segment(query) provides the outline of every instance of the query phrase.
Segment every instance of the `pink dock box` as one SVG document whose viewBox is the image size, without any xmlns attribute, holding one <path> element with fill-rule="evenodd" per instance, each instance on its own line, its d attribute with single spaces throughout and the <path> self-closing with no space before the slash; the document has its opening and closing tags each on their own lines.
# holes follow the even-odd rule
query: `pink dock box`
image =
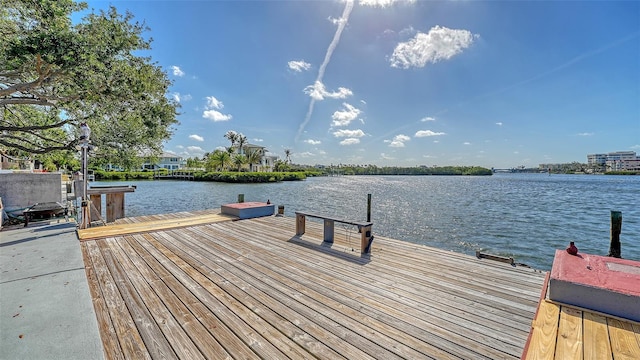
<svg viewBox="0 0 640 360">
<path fill-rule="evenodd" d="M 556 250 L 549 283 L 549 299 L 555 301 L 584 308 L 611 315 L 635 321 L 640 321 L 640 262 L 630 260 L 579 253 L 575 255 L 570 255 L 564 250 Z"/>
<path fill-rule="evenodd" d="M 223 205 L 221 207 L 221 213 L 228 215 L 236 216 L 240 219 L 246 219 L 258 217 L 269 216 L 274 215 L 274 211 L 275 209 L 273 204 L 269 204 L 262 202 L 244 202 L 242 203 L 235 203 Z"/>
</svg>

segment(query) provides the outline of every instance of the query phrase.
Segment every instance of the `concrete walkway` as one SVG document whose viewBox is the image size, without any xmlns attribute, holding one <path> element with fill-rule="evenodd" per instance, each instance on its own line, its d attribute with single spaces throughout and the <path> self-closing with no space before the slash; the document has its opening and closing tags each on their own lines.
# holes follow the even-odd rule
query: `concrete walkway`
<svg viewBox="0 0 640 360">
<path fill-rule="evenodd" d="M 0 359 L 103 359 L 104 355 L 84 267 L 79 241 L 75 232 L 76 222 L 44 222 L 31 224 L 26 228 L 22 227 L 4 228 L 0 232 Z"/>
</svg>

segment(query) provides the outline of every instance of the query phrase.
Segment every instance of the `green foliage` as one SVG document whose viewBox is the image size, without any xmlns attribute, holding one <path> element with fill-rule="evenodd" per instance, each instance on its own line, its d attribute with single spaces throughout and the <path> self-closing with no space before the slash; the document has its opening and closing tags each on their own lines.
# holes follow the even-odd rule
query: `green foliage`
<svg viewBox="0 0 640 360">
<path fill-rule="evenodd" d="M 265 172 L 195 172 L 194 175 L 195 180 L 200 181 L 209 181 L 233 183 L 265 183 L 285 181 L 297 181 L 306 179 L 306 176 L 302 173 L 287 173 Z"/>
<path fill-rule="evenodd" d="M 606 175 L 640 175 L 640 171 L 609 171 L 604 174 Z"/>
<path fill-rule="evenodd" d="M 113 180 L 117 181 L 132 180 L 153 180 L 154 172 L 146 172 L 142 171 L 134 172 L 107 171 L 100 170 L 94 170 L 95 179 L 99 181 Z"/>
<path fill-rule="evenodd" d="M 148 30 L 145 25 L 134 21 L 130 13 L 121 14 L 113 7 L 98 13 L 91 13 L 75 24 L 71 20 L 72 13 L 85 9 L 87 4 L 66 0 L 40 0 L 36 1 L 0 0 L 0 32 L 3 36 L 0 51 L 0 129 L 4 133 L 0 140 L 0 145 L 33 154 L 42 154 L 57 150 L 74 150 L 78 137 L 78 124 L 86 122 L 92 130 L 91 139 L 98 157 L 113 164 L 131 168 L 140 153 L 152 154 L 161 152 L 162 143 L 172 135 L 178 104 L 167 96 L 171 82 L 161 67 L 140 53 L 150 48 L 151 41 L 144 38 L 143 33 Z"/>
<path fill-rule="evenodd" d="M 334 169 L 345 175 L 492 175 L 492 171 L 486 168 L 474 166 L 455 166 L 433 167 L 380 167 L 373 165 L 366 166 L 345 166 Z M 325 173 L 329 173 L 330 169 L 325 169 Z"/>
</svg>

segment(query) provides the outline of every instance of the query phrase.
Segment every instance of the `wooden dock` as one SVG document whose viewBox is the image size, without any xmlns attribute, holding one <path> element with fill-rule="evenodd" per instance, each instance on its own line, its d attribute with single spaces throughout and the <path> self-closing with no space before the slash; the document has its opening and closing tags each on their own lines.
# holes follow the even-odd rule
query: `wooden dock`
<svg viewBox="0 0 640 360">
<path fill-rule="evenodd" d="M 316 358 L 325 359 L 519 359 L 528 337 L 545 274 L 524 268 L 376 236 L 370 254 L 360 255 L 357 230 L 338 229 L 332 246 L 323 245 L 323 224 L 309 221 L 304 236 L 296 237 L 294 217 L 271 217 L 193 225 L 176 229 L 152 230 L 135 234 L 115 235 L 81 242 L 90 287 L 107 358 L 254 359 Z M 121 224 L 205 215 L 200 212 L 117 220 Z"/>
</svg>

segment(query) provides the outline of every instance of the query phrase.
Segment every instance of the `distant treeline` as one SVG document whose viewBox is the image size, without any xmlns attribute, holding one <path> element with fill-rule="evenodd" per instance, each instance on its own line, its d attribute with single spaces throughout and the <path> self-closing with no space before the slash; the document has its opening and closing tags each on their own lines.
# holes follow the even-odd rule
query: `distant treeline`
<svg viewBox="0 0 640 360">
<path fill-rule="evenodd" d="M 198 181 L 207 181 L 237 183 L 262 183 L 286 181 L 297 181 L 306 179 L 307 176 L 318 176 L 320 173 L 316 171 L 276 172 L 207 172 L 200 170 L 179 170 L 179 173 L 183 175 L 188 174 L 193 175 L 193 180 Z M 159 171 L 139 171 L 135 172 L 94 170 L 95 180 L 104 181 L 113 180 L 117 181 L 134 180 L 153 180 L 155 175 L 166 175 L 170 173 L 169 171 L 164 169 Z"/>
<path fill-rule="evenodd" d="M 389 167 L 367 166 L 362 166 L 344 167 L 344 166 L 333 170 L 345 175 L 492 175 L 491 169 L 474 166 L 454 166 L 432 167 Z M 332 173 L 332 169 L 327 169 L 324 171 L 330 174 Z"/>
</svg>

